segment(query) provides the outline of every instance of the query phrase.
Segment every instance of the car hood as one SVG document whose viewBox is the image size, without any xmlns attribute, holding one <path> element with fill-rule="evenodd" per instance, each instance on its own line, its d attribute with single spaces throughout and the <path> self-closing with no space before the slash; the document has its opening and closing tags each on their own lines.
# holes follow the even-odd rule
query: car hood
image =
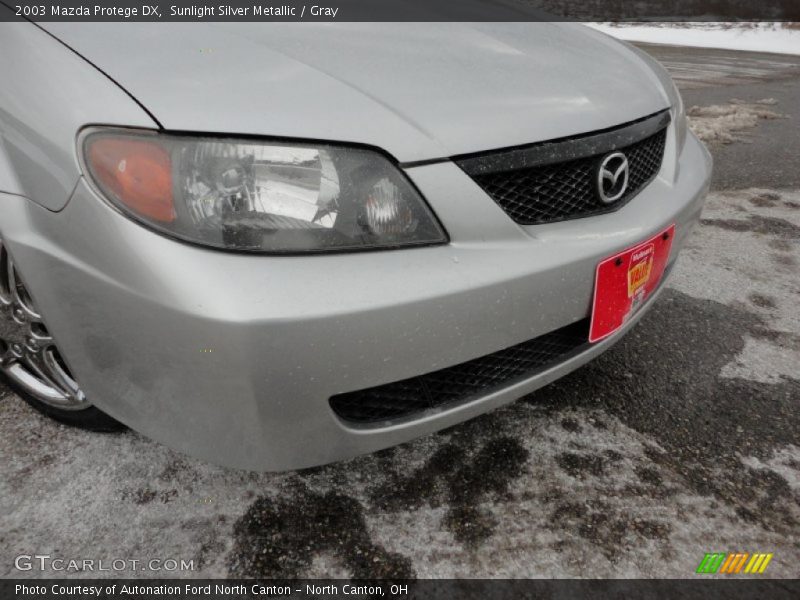
<svg viewBox="0 0 800 600">
<path fill-rule="evenodd" d="M 168 23 L 47 23 L 41 25 L 104 72 L 137 99 L 165 129 L 355 142 L 381 147 L 402 162 L 427 160 L 563 137 L 614 126 L 661 110 L 669 105 L 666 92 L 651 68 L 628 47 L 582 25 L 546 23 L 332 23 Z"/>
</svg>

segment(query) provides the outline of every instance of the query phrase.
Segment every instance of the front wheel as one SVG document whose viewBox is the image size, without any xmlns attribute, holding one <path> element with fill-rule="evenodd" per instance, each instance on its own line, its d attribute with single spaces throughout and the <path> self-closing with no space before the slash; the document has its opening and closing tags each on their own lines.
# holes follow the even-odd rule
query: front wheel
<svg viewBox="0 0 800 600">
<path fill-rule="evenodd" d="M 96 431 L 115 431 L 124 428 L 121 424 L 92 405 L 87 399 L 70 372 L 20 276 L 5 246 L 0 240 L 0 370 L 20 397 L 39 411 L 63 423 Z"/>
</svg>

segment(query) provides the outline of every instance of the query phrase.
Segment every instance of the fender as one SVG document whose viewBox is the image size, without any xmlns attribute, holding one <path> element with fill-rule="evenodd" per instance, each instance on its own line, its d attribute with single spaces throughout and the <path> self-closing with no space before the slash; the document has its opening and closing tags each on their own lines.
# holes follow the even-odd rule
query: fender
<svg viewBox="0 0 800 600">
<path fill-rule="evenodd" d="M 53 211 L 58 211 L 65 206 L 81 175 L 76 152 L 77 133 L 85 126 L 91 124 L 123 125 L 148 128 L 159 128 L 157 124 L 139 104 L 113 81 L 87 61 L 35 24 L 18 20 L 13 22 L 0 22 L 0 113 L 0 190 L 24 196 Z M 0 11 L 8 11 L 1 3 Z"/>
</svg>

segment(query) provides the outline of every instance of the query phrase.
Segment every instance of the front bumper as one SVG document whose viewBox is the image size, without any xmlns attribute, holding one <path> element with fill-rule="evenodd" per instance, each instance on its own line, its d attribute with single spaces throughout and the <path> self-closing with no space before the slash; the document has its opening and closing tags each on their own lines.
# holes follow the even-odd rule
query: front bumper
<svg viewBox="0 0 800 600">
<path fill-rule="evenodd" d="M 318 465 L 387 447 L 463 421 L 528 393 L 579 367 L 609 347 L 646 312 L 642 310 L 618 333 L 558 365 L 488 395 L 417 418 L 367 427 L 350 426 L 337 418 L 328 404 L 331 396 L 407 378 L 457 364 L 539 336 L 586 317 L 590 311 L 595 265 L 601 260 L 656 233 L 672 222 L 677 224 L 672 261 L 700 215 L 710 176 L 710 156 L 692 134 L 677 161 L 671 130 L 660 176 L 620 211 L 590 218 L 530 227 L 518 226 L 451 162 L 409 168 L 408 172 L 451 234 L 451 244 L 439 247 L 320 256 L 266 257 L 218 252 L 176 242 L 140 227 L 107 206 L 82 181 L 64 211 L 53 213 L 17 196 L 5 196 L 0 212 L 3 236 L 68 363 L 90 399 L 101 409 L 137 430 L 176 449 L 218 464 L 258 470 L 277 470 Z"/>
</svg>

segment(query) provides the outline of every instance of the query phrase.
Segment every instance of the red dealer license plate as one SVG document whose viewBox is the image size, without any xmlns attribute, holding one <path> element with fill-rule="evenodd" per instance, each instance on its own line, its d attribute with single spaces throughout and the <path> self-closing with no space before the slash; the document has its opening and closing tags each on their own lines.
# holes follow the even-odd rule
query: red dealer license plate
<svg viewBox="0 0 800 600">
<path fill-rule="evenodd" d="M 657 287 L 666 267 L 676 226 L 672 224 L 669 228 L 648 240 L 602 261 L 597 265 L 589 341 L 596 342 L 615 332 L 635 313 L 645 300 Z"/>
</svg>

